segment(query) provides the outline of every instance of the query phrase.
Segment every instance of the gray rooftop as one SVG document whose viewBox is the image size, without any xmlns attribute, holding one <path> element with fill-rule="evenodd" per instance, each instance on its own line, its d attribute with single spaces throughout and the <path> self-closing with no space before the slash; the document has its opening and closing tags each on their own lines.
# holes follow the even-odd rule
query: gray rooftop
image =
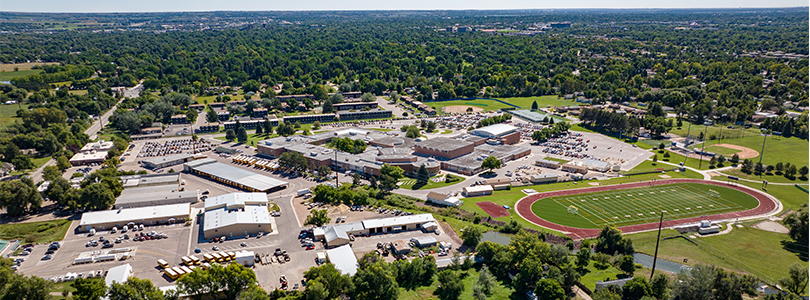
<svg viewBox="0 0 810 300">
<path fill-rule="evenodd" d="M 131 187 L 142 186 L 161 185 L 170 184 L 180 184 L 180 173 L 167 173 L 165 174 L 137 175 L 122 176 L 120 178 L 123 183 L 123 187 L 127 188 Z"/>
<path fill-rule="evenodd" d="M 162 157 L 155 157 L 147 159 L 142 160 L 141 163 L 144 164 L 149 164 L 156 165 L 169 162 L 175 162 L 180 161 L 191 158 L 195 155 L 192 154 L 175 154 L 177 155 L 173 155 Z"/>
<path fill-rule="evenodd" d="M 229 181 L 234 182 L 259 191 L 266 191 L 281 186 L 287 185 L 289 183 L 283 181 L 229 165 L 216 162 L 212 163 L 202 164 L 198 166 L 191 166 L 194 170 L 208 174 L 211 176 L 220 178 Z"/>
<path fill-rule="evenodd" d="M 416 146 L 432 149 L 450 151 L 467 146 L 474 144 L 472 142 L 453 139 L 441 137 L 437 137 L 420 142 L 416 143 Z"/>
<path fill-rule="evenodd" d="M 167 184 L 169 185 L 163 185 L 127 188 L 123 190 L 121 194 L 115 201 L 115 207 L 140 206 L 135 204 L 151 203 L 154 205 L 160 205 L 162 200 L 175 199 L 185 199 L 190 203 L 196 202 L 199 196 L 197 190 L 193 190 L 179 191 L 177 185 Z"/>
</svg>

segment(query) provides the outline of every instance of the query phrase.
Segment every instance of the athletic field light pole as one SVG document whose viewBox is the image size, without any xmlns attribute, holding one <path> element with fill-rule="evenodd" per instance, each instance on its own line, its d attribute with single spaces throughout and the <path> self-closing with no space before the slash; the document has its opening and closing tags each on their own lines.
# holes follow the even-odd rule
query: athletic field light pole
<svg viewBox="0 0 810 300">
<path fill-rule="evenodd" d="M 704 121 L 704 125 L 703 142 L 700 155 L 699 168 L 699 170 L 702 166 L 702 158 L 704 152 L 705 154 L 705 149 L 707 137 L 706 134 L 709 122 L 708 121 Z"/>
<path fill-rule="evenodd" d="M 767 132 L 766 133 L 762 133 L 760 134 L 764 137 L 763 138 L 762 146 L 760 154 L 759 165 L 761 165 L 762 159 L 764 155 L 764 151 L 765 145 L 766 140 L 769 135 Z M 762 177 L 762 172 L 760 172 L 760 177 Z"/>
<path fill-rule="evenodd" d="M 691 123 L 693 123 L 689 120 L 688 122 L 689 124 L 685 142 L 684 147 L 684 148 L 688 151 L 684 153 L 684 161 L 682 167 L 685 167 L 686 162 L 688 157 L 688 153 L 689 141 L 688 143 L 691 127 Z"/>
</svg>

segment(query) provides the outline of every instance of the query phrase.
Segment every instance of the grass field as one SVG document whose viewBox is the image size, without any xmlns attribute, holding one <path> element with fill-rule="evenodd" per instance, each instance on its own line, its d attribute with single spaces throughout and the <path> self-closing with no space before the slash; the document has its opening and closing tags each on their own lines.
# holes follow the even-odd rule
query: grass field
<svg viewBox="0 0 810 300">
<path fill-rule="evenodd" d="M 42 63 L 35 62 L 33 63 L 26 63 L 4 64 L 0 64 L 0 72 L 4 71 L 7 72 L 14 71 L 16 67 L 19 71 L 30 70 L 33 66 L 38 65 L 45 65 L 60 64 L 56 62 L 52 62 Z"/>
<path fill-rule="evenodd" d="M 18 105 L 0 105 L 0 129 L 4 128 L 12 124 L 16 118 L 16 112 L 20 109 L 28 110 L 28 104 L 24 104 Z"/>
<path fill-rule="evenodd" d="M 9 81 L 17 77 L 21 77 L 29 75 L 37 74 L 43 72 L 43 70 L 32 70 L 28 69 L 30 70 L 10 71 L 4 71 L 0 72 L 0 81 Z"/>
<path fill-rule="evenodd" d="M 730 138 L 708 140 L 706 144 L 707 150 L 711 145 L 723 143 L 743 146 L 761 152 L 763 141 L 765 141 L 765 151 L 761 162 L 766 165 L 775 164 L 779 162 L 789 162 L 802 166 L 808 165 L 808 158 L 810 155 L 808 140 L 802 139 L 795 137 L 787 138 L 776 136 L 766 137 L 760 136 L 760 130 L 755 128 L 747 129 L 729 129 L 724 126 L 711 126 L 706 129 L 706 136 L 710 138 L 713 135 L 717 137 L 732 137 Z M 695 136 L 704 129 L 703 126 L 693 126 L 690 135 Z M 685 125 L 681 130 L 674 129 L 671 133 L 683 136 L 687 134 L 687 129 Z M 781 154 L 790 153 L 789 159 Z M 695 147 L 702 147 L 702 144 L 696 144 Z M 759 161 L 758 157 L 752 160 Z"/>
<path fill-rule="evenodd" d="M 783 204 L 786 210 L 788 209 L 793 210 L 797 210 L 800 206 L 808 201 L 808 193 L 807 193 L 792 185 L 768 185 L 766 193 L 770 194 L 780 200 Z M 757 189 L 761 189 L 761 183 L 757 182 L 751 182 L 739 181 L 739 184 L 745 185 Z M 726 177 L 712 177 L 716 180 L 722 180 Z"/>
<path fill-rule="evenodd" d="M 7 240 L 22 240 L 28 243 L 48 243 L 54 241 L 59 241 L 63 239 L 71 224 L 71 220 L 62 219 L 60 220 L 38 222 L 0 225 L 0 239 Z"/>
<path fill-rule="evenodd" d="M 622 226 L 647 223 L 658 219 L 661 211 L 666 211 L 665 216 L 670 219 L 679 219 L 696 216 L 744 210 L 756 207 L 759 203 L 755 198 L 743 192 L 723 187 L 689 183 L 680 183 L 653 187 L 637 188 L 545 198 L 532 204 L 532 210 L 535 214 L 548 221 L 567 226 L 582 228 L 601 228 L 609 224 Z M 567 210 L 573 205 L 578 211 L 575 215 Z M 712 189 L 719 194 L 711 193 Z"/>
<path fill-rule="evenodd" d="M 410 300 L 439 299 L 433 292 L 438 288 L 438 282 L 435 278 L 431 286 L 419 287 L 413 290 L 407 290 L 401 287 L 397 299 Z M 477 281 L 480 273 L 475 269 L 471 269 L 467 271 L 455 271 L 458 276 L 462 278 L 462 273 L 468 273 L 461 280 L 464 286 L 464 290 L 458 299 L 463 300 L 470 300 L 475 299 L 472 294 L 472 287 Z M 514 289 L 500 281 L 496 280 L 496 284 L 493 288 L 492 293 L 489 297 L 489 299 L 510 299 L 514 291 Z"/>
<path fill-rule="evenodd" d="M 766 173 L 761 176 L 753 174 L 748 174 L 744 173 L 739 169 L 723 170 L 722 173 L 728 175 L 736 176 L 742 179 L 756 180 L 757 181 L 766 180 L 771 183 L 787 183 L 802 184 L 806 185 L 808 182 L 807 180 L 803 180 L 798 176 L 791 180 L 783 175 L 777 175 L 774 173 Z"/>
<path fill-rule="evenodd" d="M 584 188 L 591 187 L 590 185 L 582 183 L 577 184 L 569 182 L 561 182 L 559 183 L 545 184 L 529 186 L 524 186 L 507 190 L 502 190 L 494 191 L 491 196 L 464 198 L 464 204 L 460 207 L 465 210 L 476 213 L 482 216 L 488 216 L 475 202 L 491 201 L 499 205 L 507 205 L 511 207 L 515 207 L 515 203 L 520 199 L 526 196 L 520 189 L 533 189 L 539 192 L 544 192 L 558 190 Z M 648 181 L 652 179 L 660 179 L 659 174 L 647 174 L 643 175 L 617 178 L 599 182 L 603 185 L 617 185 L 621 183 L 627 183 L 644 181 Z M 523 227 L 545 232 L 549 232 L 559 234 L 558 232 L 540 227 L 525 220 L 515 213 L 514 209 L 509 209 L 510 216 L 493 219 L 504 222 L 515 220 Z M 692 171 L 688 171 L 683 173 L 675 172 L 666 173 L 674 178 L 702 178 L 702 175 Z"/>
<path fill-rule="evenodd" d="M 807 246 L 795 246 L 788 235 L 761 230 L 747 226 L 740 228 L 735 226 L 730 233 L 726 234 L 695 239 L 697 246 L 681 238 L 665 240 L 662 238 L 679 235 L 678 231 L 669 229 L 662 231 L 658 255 L 662 258 L 673 261 L 680 262 L 687 258 L 687 265 L 709 264 L 735 271 L 749 273 L 770 283 L 775 283 L 779 278 L 786 277 L 789 266 L 795 263 L 807 265 Z M 655 251 L 657 231 L 626 235 L 632 240 L 637 252 L 653 255 Z"/>
<path fill-rule="evenodd" d="M 555 106 L 562 106 L 577 105 L 578 103 L 573 101 L 560 99 L 556 96 L 539 96 L 535 97 L 497 98 L 500 100 L 520 107 L 524 109 L 530 109 L 533 102 L 537 101 L 538 107 Z M 474 106 L 479 107 L 487 111 L 514 107 L 497 101 L 482 99 L 475 99 L 473 100 L 459 100 L 449 101 L 425 102 L 428 106 L 436 108 L 438 110 L 443 107 L 450 106 Z"/>
</svg>

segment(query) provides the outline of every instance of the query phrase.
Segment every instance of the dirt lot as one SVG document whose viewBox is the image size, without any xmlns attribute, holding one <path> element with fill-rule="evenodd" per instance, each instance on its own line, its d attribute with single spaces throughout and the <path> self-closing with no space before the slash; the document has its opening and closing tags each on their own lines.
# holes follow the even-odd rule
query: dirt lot
<svg viewBox="0 0 810 300">
<path fill-rule="evenodd" d="M 5 71 L 9 72 L 11 71 L 15 71 L 14 68 L 18 68 L 19 71 L 30 70 L 33 66 L 38 65 L 47 65 L 60 64 L 56 62 L 48 62 L 46 63 L 27 63 L 5 64 L 0 64 L 0 71 Z"/>
<path fill-rule="evenodd" d="M 735 150 L 739 150 L 742 152 L 737 153 L 740 159 L 744 159 L 753 158 L 759 156 L 758 152 L 752 149 L 745 147 L 736 145 L 726 144 L 716 144 L 711 146 L 722 147 L 731 149 Z"/>
</svg>

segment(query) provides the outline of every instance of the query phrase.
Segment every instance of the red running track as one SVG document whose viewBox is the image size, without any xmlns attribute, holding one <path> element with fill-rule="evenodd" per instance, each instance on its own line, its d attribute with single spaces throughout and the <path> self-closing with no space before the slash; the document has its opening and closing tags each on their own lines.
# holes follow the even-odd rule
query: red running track
<svg viewBox="0 0 810 300">
<path fill-rule="evenodd" d="M 531 209 L 532 204 L 539 200 L 551 197 L 632 188 L 679 183 L 695 183 L 721 186 L 738 190 L 746 193 L 756 198 L 759 203 L 757 207 L 749 210 L 717 214 L 706 217 L 694 217 L 682 219 L 665 221 L 662 226 L 666 228 L 689 223 L 695 223 L 708 218 L 719 220 L 749 217 L 766 214 L 774 210 L 779 206 L 777 202 L 763 193 L 747 188 L 720 182 L 694 179 L 668 179 L 616 185 L 603 186 L 546 192 L 528 196 L 519 200 L 516 204 L 516 210 L 520 216 L 530 222 L 542 227 L 562 232 L 575 239 L 591 238 L 598 236 L 601 229 L 578 228 L 561 225 L 547 221 L 534 214 Z M 658 229 L 658 223 L 641 224 L 618 227 L 623 233 L 630 233 Z"/>
</svg>

